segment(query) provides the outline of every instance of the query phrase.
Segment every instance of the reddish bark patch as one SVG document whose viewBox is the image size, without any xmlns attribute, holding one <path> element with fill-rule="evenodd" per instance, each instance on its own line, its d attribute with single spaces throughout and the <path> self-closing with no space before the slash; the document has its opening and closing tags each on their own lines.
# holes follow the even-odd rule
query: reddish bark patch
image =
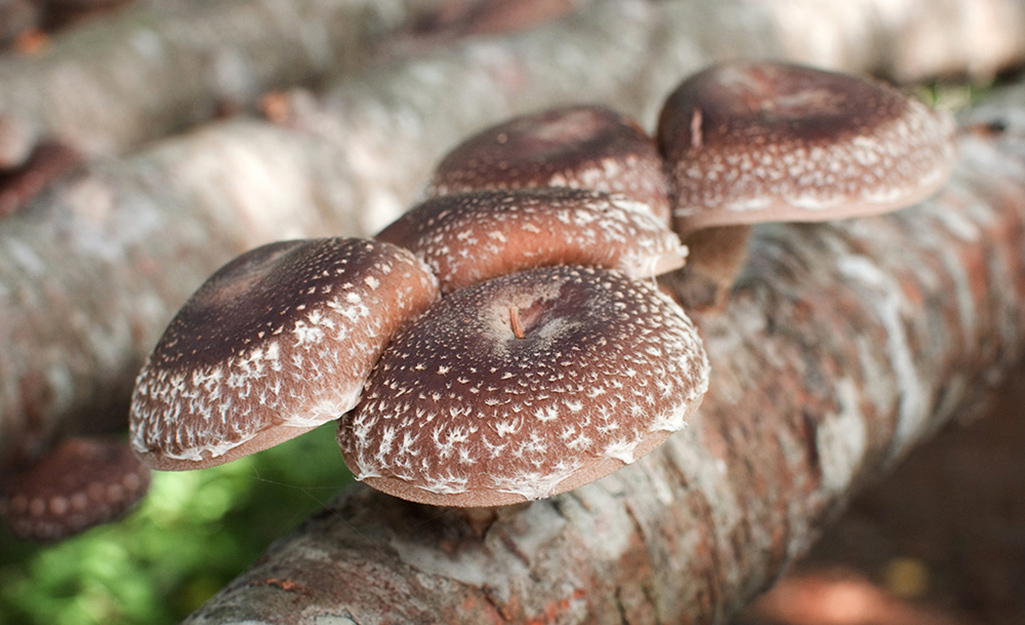
<svg viewBox="0 0 1025 625">
<path fill-rule="evenodd" d="M 0 172 L 0 219 L 19 210 L 52 183 L 81 163 L 81 156 L 68 146 L 54 142 L 47 142 L 37 146 L 26 163 L 15 168 Z"/>
</svg>

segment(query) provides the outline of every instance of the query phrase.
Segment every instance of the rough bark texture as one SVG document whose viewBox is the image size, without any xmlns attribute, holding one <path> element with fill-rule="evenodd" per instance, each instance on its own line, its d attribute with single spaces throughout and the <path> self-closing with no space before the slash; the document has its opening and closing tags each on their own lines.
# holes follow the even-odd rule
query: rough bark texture
<svg viewBox="0 0 1025 625">
<path fill-rule="evenodd" d="M 986 75 L 1024 55 L 1025 23 L 1021 4 L 1010 0 L 929 0 L 917 0 L 828 3 L 797 0 L 664 3 L 639 0 L 593 3 L 563 20 L 509 36 L 474 40 L 445 48 L 395 50 L 398 59 L 345 82 L 317 97 L 301 92 L 291 97 L 292 117 L 287 128 L 249 119 L 230 120 L 163 143 L 128 158 L 99 164 L 25 210 L 0 222 L 0 464 L 46 445 L 56 432 L 104 429 L 124 423 L 126 397 L 135 372 L 174 311 L 208 274 L 239 252 L 271 240 L 334 233 L 358 235 L 373 232 L 406 208 L 435 158 L 468 133 L 516 113 L 567 102 L 597 101 L 640 117 L 650 128 L 663 96 L 686 74 L 719 57 L 774 55 L 855 71 L 881 70 L 907 77 L 935 70 L 919 52 L 898 47 L 924 10 L 930 19 L 916 29 L 937 39 L 957 28 L 972 45 L 952 43 L 943 50 L 959 50 L 947 69 Z M 22 102 L 25 110 L 49 111 L 26 94 L 50 91 L 46 81 L 83 70 L 41 71 L 33 84 L 28 73 L 6 84 L 0 102 Z M 115 74 L 121 80 L 104 88 L 156 84 L 153 72 Z M 276 42 L 285 58 L 301 44 Z M 988 28 L 967 29 L 965 15 L 982 15 L 967 22 Z M 184 64 L 202 74 L 202 62 Z M 227 11 L 232 1 L 207 10 Z M 86 92 L 70 100 L 91 101 Z"/>
<path fill-rule="evenodd" d="M 1025 544 L 1020 540 L 1025 523 L 1025 425 L 1025 361 L 995 391 L 993 403 L 960 413 L 935 437 L 918 446 L 887 475 L 853 499 L 844 514 L 826 529 L 814 547 L 769 591 L 744 610 L 732 625 L 836 624 L 836 596 L 853 597 L 858 616 L 847 621 L 852 625 L 1020 625 L 1025 622 Z"/>
<path fill-rule="evenodd" d="M 807 548 L 821 522 L 837 512 L 861 483 L 879 474 L 957 411 L 975 402 L 1022 356 L 1025 334 L 1025 125 L 1020 107 L 1011 113 L 991 112 L 961 140 L 962 160 L 952 184 L 937 198 L 890 216 L 826 224 L 756 227 L 749 264 L 724 313 L 697 317 L 713 364 L 712 386 L 696 419 L 655 453 L 599 482 L 504 515 L 479 536 L 457 512 L 402 502 L 356 485 L 288 537 L 190 619 L 188 623 L 721 623 L 780 574 L 785 564 Z"/>
<path fill-rule="evenodd" d="M 0 121 L 0 166 L 10 166 L 24 160 L 39 138 L 59 140 L 90 154 L 115 152 L 166 134 L 189 123 L 212 118 L 220 108 L 249 106 L 268 89 L 308 83 L 330 72 L 340 74 L 362 66 L 371 57 L 375 45 L 420 14 L 445 0 L 422 1 L 398 0 L 221 0 L 214 2 L 180 0 L 176 2 L 151 2 L 131 7 L 56 36 L 38 54 L 10 54 L 0 59 Z"/>
</svg>

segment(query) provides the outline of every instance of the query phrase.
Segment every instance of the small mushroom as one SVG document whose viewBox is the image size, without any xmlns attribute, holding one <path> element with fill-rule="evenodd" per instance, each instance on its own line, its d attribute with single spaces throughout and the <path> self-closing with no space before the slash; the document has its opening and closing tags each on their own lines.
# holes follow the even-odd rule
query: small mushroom
<svg viewBox="0 0 1025 625">
<path fill-rule="evenodd" d="M 13 473 L 0 492 L 0 515 L 14 534 L 29 540 L 46 541 L 59 540 L 119 517 L 144 495 L 150 482 L 149 470 L 144 467 L 122 440 L 78 437 L 65 439 L 30 465 Z"/>
<path fill-rule="evenodd" d="M 60 142 L 42 142 L 34 148 L 27 161 L 21 165 L 7 170 L 0 170 L 0 219 L 16 212 L 28 204 L 32 199 L 40 194 L 49 186 L 81 165 L 83 158 L 74 150 Z"/>
<path fill-rule="evenodd" d="M 694 326 L 676 304 L 645 282 L 632 281 L 619 272 L 589 267 L 555 266 L 514 273 L 455 291 L 397 334 L 369 378 L 361 404 L 340 421 L 338 437 L 347 464 L 357 478 L 382 491 L 415 502 L 458 507 L 495 507 L 547 497 L 586 484 L 642 457 L 683 426 L 707 391 L 709 364 Z"/>
<path fill-rule="evenodd" d="M 727 275 L 729 283 L 743 259 L 748 226 L 767 221 L 820 221 L 884 213 L 914 204 L 934 194 L 947 180 L 956 160 L 952 120 L 892 87 L 866 79 L 794 65 L 760 61 L 736 61 L 713 66 L 684 81 L 666 100 L 658 125 L 658 142 L 666 163 L 676 229 L 691 249 L 691 265 Z M 730 248 L 703 246 L 699 229 L 740 225 L 740 233 L 723 237 L 734 241 Z"/>
<path fill-rule="evenodd" d="M 6 48 L 17 41 L 21 37 L 35 29 L 39 20 L 40 8 L 39 3 L 32 0 L 2 0 L 0 4 L 0 48 Z"/>
<path fill-rule="evenodd" d="M 117 9 L 125 5 L 131 4 L 135 0 L 48 0 L 42 3 L 43 7 L 41 23 L 43 28 L 47 31 L 53 31 L 67 28 L 81 21 L 94 18 Z"/>
<path fill-rule="evenodd" d="M 416 206 L 378 234 L 376 238 L 404 247 L 423 257 L 438 277 L 442 292 L 447 293 L 477 282 L 528 268 L 558 264 L 595 265 L 624 271 L 631 279 L 649 278 L 681 267 L 687 254 L 677 235 L 646 210 L 636 210 L 636 202 L 598 191 L 549 187 L 534 189 L 481 191 L 438 197 Z"/>
<path fill-rule="evenodd" d="M 428 198 L 486 189 L 511 189 L 541 187 L 566 187 L 597 190 L 617 194 L 644 205 L 659 219 L 669 222 L 669 203 L 661 158 L 653 140 L 633 121 L 605 107 L 579 105 L 549 110 L 519 117 L 485 130 L 458 145 L 438 165 L 425 193 Z"/>
<path fill-rule="evenodd" d="M 331 238 L 318 240 L 277 242 L 257 248 L 226 264 L 202 285 L 173 319 L 137 378 L 131 409 L 131 441 L 138 456 L 151 468 L 170 470 L 198 469 L 224 463 L 283 442 L 342 415 L 356 405 L 367 376 L 393 333 L 409 319 L 424 311 L 438 296 L 437 281 L 424 264 L 407 251 L 386 243 L 355 239 Z"/>
</svg>

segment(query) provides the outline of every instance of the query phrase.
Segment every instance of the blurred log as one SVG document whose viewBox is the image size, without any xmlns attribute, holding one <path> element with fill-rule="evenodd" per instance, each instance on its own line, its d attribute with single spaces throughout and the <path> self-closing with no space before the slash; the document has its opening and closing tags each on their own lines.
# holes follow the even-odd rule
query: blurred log
<svg viewBox="0 0 1025 625">
<path fill-rule="evenodd" d="M 451 623 L 724 623 L 812 542 L 821 524 L 839 511 L 854 491 L 892 466 L 897 459 L 963 407 L 976 404 L 1024 353 L 1025 319 L 1025 109 L 1019 108 L 977 116 L 961 139 L 962 159 L 952 184 L 936 198 L 890 216 L 826 224 L 774 225 L 756 228 L 750 261 L 724 313 L 697 316 L 713 365 L 712 386 L 696 419 L 659 450 L 601 481 L 502 516 L 481 535 L 454 511 L 402 502 L 356 484 L 285 539 L 187 621 L 191 625 L 240 622 Z"/>
<path fill-rule="evenodd" d="M 8 54 L 0 59 L 0 167 L 15 166 L 25 159 L 39 140 L 58 140 L 86 154 L 103 154 L 122 150 L 165 135 L 188 124 L 210 119 L 224 106 L 247 107 L 268 89 L 309 83 L 329 73 L 351 72 L 368 62 L 376 45 L 400 28 L 409 27 L 414 18 L 446 1 L 372 0 L 341 2 L 330 0 L 224 0 L 205 2 L 179 0 L 175 2 L 151 2 L 128 8 L 54 36 L 40 52 L 33 54 Z"/>
<path fill-rule="evenodd" d="M 929 21 L 936 34 L 962 28 L 961 14 L 982 9 L 1005 16 L 986 31 L 969 31 L 970 39 L 1021 40 L 1025 32 L 1010 0 L 868 0 L 849 3 L 755 0 L 668 2 L 621 0 L 593 3 L 559 21 L 526 32 L 421 49 L 416 41 L 393 47 L 394 62 L 372 68 L 315 96 L 301 91 L 290 97 L 284 127 L 242 117 L 156 144 L 129 157 L 93 164 L 86 174 L 64 184 L 26 210 L 0 221 L 0 464 L 44 446 L 58 432 L 94 431 L 123 425 L 128 394 L 136 370 L 173 312 L 207 275 L 236 254 L 270 240 L 330 234 L 366 235 L 408 206 L 431 163 L 453 143 L 482 126 L 516 113 L 572 101 L 599 101 L 637 116 L 650 126 L 663 96 L 684 76 L 714 59 L 741 55 L 785 57 L 853 71 L 881 69 L 914 75 L 915 55 L 891 56 L 915 14 L 898 7 L 962 7 Z M 1022 56 L 1020 48 L 1004 47 L 984 58 L 973 46 L 950 45 L 963 51 L 959 71 L 991 73 Z M 50 74 L 41 70 L 35 84 L 27 72 L 0 95 L 0 111 L 15 93 L 41 92 Z M 289 58 L 295 41 L 260 41 L 266 56 Z M 122 82 L 143 97 L 158 79 L 149 72 Z M 72 127 L 134 126 L 129 114 L 108 122 L 76 122 Z M 193 36 L 204 42 L 214 31 L 209 20 Z M 18 110 L 57 115 L 41 104 Z M 87 93 L 76 93 L 67 103 L 93 101 Z M 207 9 L 227 11 L 240 0 Z M 297 16 L 303 4 L 288 3 Z"/>
</svg>

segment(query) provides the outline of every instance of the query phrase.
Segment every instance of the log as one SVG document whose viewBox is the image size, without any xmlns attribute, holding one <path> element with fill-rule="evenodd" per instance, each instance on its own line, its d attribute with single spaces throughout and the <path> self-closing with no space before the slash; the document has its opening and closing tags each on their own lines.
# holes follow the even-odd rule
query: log
<svg viewBox="0 0 1025 625">
<path fill-rule="evenodd" d="M 724 311 L 696 315 L 712 364 L 712 385 L 696 418 L 664 446 L 629 467 L 591 485 L 503 514 L 480 534 L 456 511 L 403 502 L 356 484 L 342 493 L 187 620 L 190 625 L 249 622 L 272 623 L 724 623 L 806 549 L 823 523 L 838 513 L 858 487 L 886 472 L 904 454 L 966 406 L 977 405 L 1023 355 L 1025 321 L 1025 111 L 1018 102 L 1015 109 L 992 108 L 974 113 L 960 140 L 961 162 L 949 187 L 936 198 L 889 216 L 830 223 L 756 226 L 749 262 Z"/>
<path fill-rule="evenodd" d="M 836 597 L 850 597 L 864 623 L 912 625 L 948 625 L 974 623 L 1016 625 L 1025 621 L 1025 595 L 1014 591 L 1020 576 L 1015 569 L 1025 556 L 1025 547 L 1011 528 L 1025 525 L 1025 483 L 1020 479 L 1025 472 L 1025 420 L 1021 408 L 1025 403 L 1025 368 L 1019 365 L 996 391 L 991 404 L 960 412 L 939 434 L 915 448 L 885 478 L 869 486 L 851 502 L 845 513 L 826 529 L 811 551 L 799 560 L 771 590 L 750 604 L 732 625 L 757 625 L 835 622 Z M 910 593 L 917 580 L 927 581 Z"/>
<path fill-rule="evenodd" d="M 682 77 L 714 59 L 740 55 L 784 57 L 854 71 L 878 69 L 910 77 L 934 67 L 913 51 L 894 52 L 926 2 L 933 38 L 959 28 L 979 46 L 950 44 L 962 54 L 951 63 L 958 71 L 987 76 L 1022 56 L 1025 21 L 1013 0 L 867 0 L 838 4 L 796 0 L 670 3 L 626 0 L 593 3 L 557 22 L 500 37 L 471 39 L 454 46 L 406 49 L 394 62 L 337 82 L 321 94 L 299 91 L 288 99 L 293 112 L 286 126 L 240 116 L 160 143 L 127 157 L 95 162 L 82 174 L 0 223 L 0 465 L 45 447 L 57 434 L 124 427 L 128 390 L 144 357 L 175 310 L 206 276 L 237 253 L 271 240 L 329 234 L 367 235 L 407 208 L 431 163 L 462 136 L 510 115 L 570 101 L 598 101 L 638 116 L 650 128 L 662 97 Z M 962 28 L 963 15 L 977 12 L 1000 17 L 985 31 Z M 982 45 L 982 40 L 1017 42 L 1000 47 Z M 30 90 L 7 83 L 12 94 Z"/>
<path fill-rule="evenodd" d="M 36 54 L 8 54 L 0 58 L 0 168 L 21 164 L 40 140 L 57 140 L 91 155 L 115 153 L 166 135 L 188 125 L 213 118 L 220 109 L 250 107 L 266 90 L 311 83 L 331 72 L 338 75 L 359 69 L 373 57 L 378 44 L 446 0 L 362 0 L 348 3 L 320 0 L 221 0 L 217 2 L 178 1 L 140 3 L 56 35 Z"/>
</svg>

